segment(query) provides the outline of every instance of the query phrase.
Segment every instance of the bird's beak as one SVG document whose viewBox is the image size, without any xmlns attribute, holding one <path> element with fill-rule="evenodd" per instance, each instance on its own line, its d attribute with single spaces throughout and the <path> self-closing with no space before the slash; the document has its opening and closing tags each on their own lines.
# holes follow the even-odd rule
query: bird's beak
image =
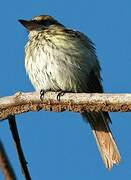
<svg viewBox="0 0 131 180">
<path fill-rule="evenodd" d="M 26 20 L 19 19 L 18 21 L 29 31 L 35 30 L 38 26 L 39 28 L 39 24 L 36 24 L 38 23 L 34 20 L 28 20 L 30 21 Z"/>
</svg>

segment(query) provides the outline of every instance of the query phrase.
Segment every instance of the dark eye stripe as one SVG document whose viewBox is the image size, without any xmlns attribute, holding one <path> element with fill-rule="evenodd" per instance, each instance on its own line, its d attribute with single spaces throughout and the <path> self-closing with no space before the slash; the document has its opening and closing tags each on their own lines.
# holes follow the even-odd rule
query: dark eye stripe
<svg viewBox="0 0 131 180">
<path fill-rule="evenodd" d="M 41 25 L 48 26 L 52 24 L 52 22 L 48 20 L 41 20 L 36 22 Z"/>
</svg>

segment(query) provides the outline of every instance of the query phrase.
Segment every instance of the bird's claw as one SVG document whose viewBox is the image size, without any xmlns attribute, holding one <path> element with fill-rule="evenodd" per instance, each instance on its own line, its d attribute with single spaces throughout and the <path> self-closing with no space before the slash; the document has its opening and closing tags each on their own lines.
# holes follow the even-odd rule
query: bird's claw
<svg viewBox="0 0 131 180">
<path fill-rule="evenodd" d="M 44 95 L 46 91 L 42 89 L 40 91 L 40 96 L 41 102 L 44 98 Z"/>
<path fill-rule="evenodd" d="M 64 95 L 66 93 L 64 91 L 60 91 L 57 96 L 57 100 L 60 101 L 60 97 Z"/>
</svg>

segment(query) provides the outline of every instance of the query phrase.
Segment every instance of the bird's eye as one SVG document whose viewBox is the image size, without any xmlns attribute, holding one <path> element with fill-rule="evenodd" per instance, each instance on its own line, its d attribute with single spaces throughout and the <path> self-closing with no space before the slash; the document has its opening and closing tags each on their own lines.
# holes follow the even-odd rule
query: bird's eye
<svg viewBox="0 0 131 180">
<path fill-rule="evenodd" d="M 41 20 L 39 23 L 42 25 L 47 26 L 47 27 L 51 25 L 51 22 L 48 20 Z"/>
</svg>

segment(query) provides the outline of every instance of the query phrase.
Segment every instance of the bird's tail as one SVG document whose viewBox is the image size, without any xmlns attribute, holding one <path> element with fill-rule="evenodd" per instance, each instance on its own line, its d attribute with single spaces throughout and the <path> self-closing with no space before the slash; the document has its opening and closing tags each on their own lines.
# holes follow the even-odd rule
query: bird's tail
<svg viewBox="0 0 131 180">
<path fill-rule="evenodd" d="M 86 112 L 82 114 L 82 115 L 89 123 L 91 127 L 93 133 L 96 140 L 97 145 L 104 163 L 106 167 L 106 168 L 111 169 L 113 165 L 119 163 L 121 158 L 116 144 L 112 135 L 111 131 L 109 127 L 109 118 L 110 118 L 108 113 L 106 112 L 94 112 L 88 113 Z"/>
</svg>

